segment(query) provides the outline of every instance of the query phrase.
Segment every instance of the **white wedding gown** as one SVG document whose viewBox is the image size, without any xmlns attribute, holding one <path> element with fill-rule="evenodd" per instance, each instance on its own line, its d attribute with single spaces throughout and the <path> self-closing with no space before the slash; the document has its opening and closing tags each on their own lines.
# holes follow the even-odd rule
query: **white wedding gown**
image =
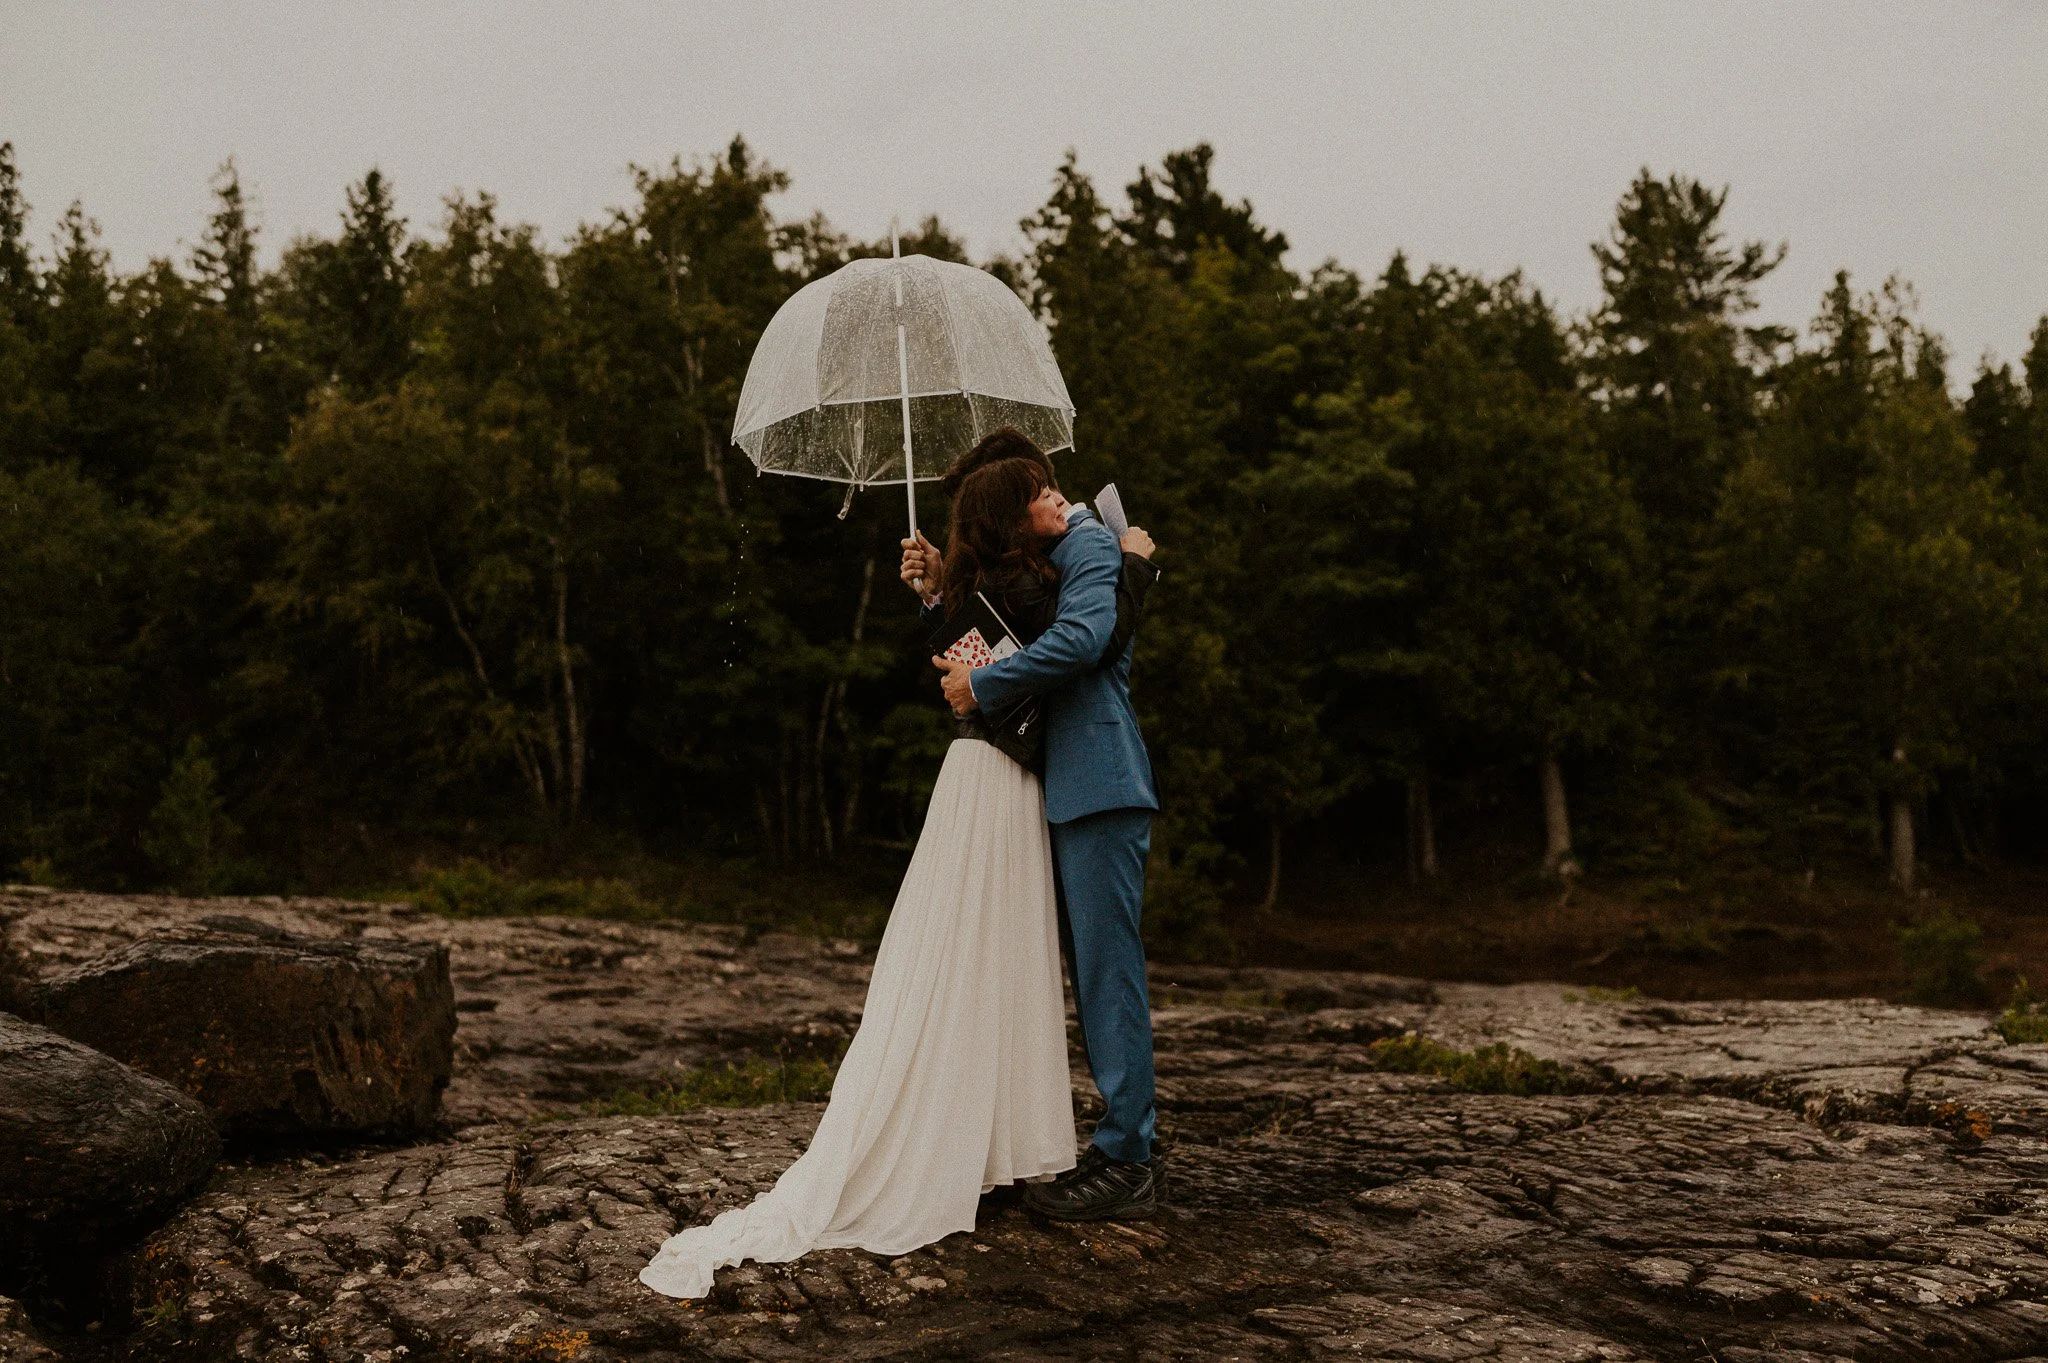
<svg viewBox="0 0 2048 1363">
<path fill-rule="evenodd" d="M 1076 1163 L 1049 837 L 1039 779 L 986 742 L 960 738 L 947 751 L 921 835 L 878 950 L 861 1024 L 841 1063 L 826 1110 L 806 1152 L 757 1200 L 669 1238 L 639 1275 L 643 1284 L 674 1298 L 708 1295 L 716 1268 L 746 1261 L 786 1262 L 818 1248 L 854 1247 L 894 1256 L 973 1227 L 980 1195 L 990 1187 L 1054 1174 Z"/>
</svg>

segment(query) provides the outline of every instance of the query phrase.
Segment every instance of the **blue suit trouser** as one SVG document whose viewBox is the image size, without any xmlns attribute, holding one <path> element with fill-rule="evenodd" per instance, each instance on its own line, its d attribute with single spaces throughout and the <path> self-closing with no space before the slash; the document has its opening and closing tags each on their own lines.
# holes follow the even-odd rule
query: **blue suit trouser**
<svg viewBox="0 0 2048 1363">
<path fill-rule="evenodd" d="M 1093 1143 L 1112 1159 L 1135 1162 L 1149 1159 L 1157 1125 L 1153 1043 L 1140 919 L 1153 810 L 1123 807 L 1049 825 L 1057 874 L 1060 937 L 1091 1072 L 1107 1109 L 1094 1131 Z"/>
</svg>

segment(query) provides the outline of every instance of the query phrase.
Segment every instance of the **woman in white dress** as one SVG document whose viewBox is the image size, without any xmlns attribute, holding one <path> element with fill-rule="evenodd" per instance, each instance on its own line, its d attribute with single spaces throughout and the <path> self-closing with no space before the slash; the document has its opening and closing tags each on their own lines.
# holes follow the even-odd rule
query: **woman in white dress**
<svg viewBox="0 0 2048 1363">
<path fill-rule="evenodd" d="M 715 1269 L 748 1260 L 786 1263 L 816 1248 L 853 1247 L 895 1256 L 974 1227 L 980 1196 L 991 1187 L 1054 1176 L 1076 1161 L 1050 843 L 1039 776 L 989 743 L 978 716 L 970 716 L 946 754 L 918 843 L 879 946 L 861 1024 L 841 1063 L 826 1110 L 805 1154 L 754 1202 L 669 1238 L 638 1276 L 652 1289 L 680 1299 L 708 1295 Z M 982 590 L 1026 642 L 1052 623 L 1058 582 L 1044 548 L 1066 529 L 1066 507 L 1043 454 L 1001 456 L 1008 448 L 992 436 L 947 479 L 955 507 L 945 566 L 946 596 L 956 602 Z M 1126 571 L 1135 588 L 1122 593 L 1113 657 L 1121 656 L 1151 577 Z"/>
</svg>

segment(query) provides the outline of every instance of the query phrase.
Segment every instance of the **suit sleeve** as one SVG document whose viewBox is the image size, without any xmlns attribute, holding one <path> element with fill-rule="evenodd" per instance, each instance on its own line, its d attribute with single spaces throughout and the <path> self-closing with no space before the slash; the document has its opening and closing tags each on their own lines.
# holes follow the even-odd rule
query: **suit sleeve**
<svg viewBox="0 0 2048 1363">
<path fill-rule="evenodd" d="M 1117 615 L 1117 589 L 1122 570 L 1121 554 L 1114 538 L 1102 526 L 1088 522 L 1071 532 L 1079 538 L 1061 581 L 1057 615 L 1053 624 L 1031 644 L 1006 658 L 970 673 L 970 681 L 976 701 L 986 709 L 1002 710 L 1030 696 L 1042 694 L 1098 666 L 1114 632 Z"/>
</svg>

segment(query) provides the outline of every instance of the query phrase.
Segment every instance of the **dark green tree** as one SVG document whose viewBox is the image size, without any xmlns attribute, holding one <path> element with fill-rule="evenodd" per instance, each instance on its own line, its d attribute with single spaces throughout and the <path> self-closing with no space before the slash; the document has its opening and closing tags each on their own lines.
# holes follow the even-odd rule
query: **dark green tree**
<svg viewBox="0 0 2048 1363">
<path fill-rule="evenodd" d="M 1643 532 L 1636 508 L 1594 438 L 1591 416 L 1572 384 L 1560 327 L 1545 301 L 1512 276 L 1493 285 L 1448 271 L 1432 271 L 1420 290 L 1437 301 L 1437 325 L 1413 369 L 1393 436 L 1394 462 L 1414 478 L 1410 560 L 1415 585 L 1413 643 L 1425 696 L 1420 712 L 1460 731 L 1488 735 L 1537 772 L 1545 825 L 1544 870 L 1556 875 L 1577 869 L 1564 770 L 1570 760 L 1627 746 L 1641 730 L 1644 651 L 1650 604 Z"/>
<path fill-rule="evenodd" d="M 36 336 L 42 321 L 42 284 L 27 237 L 28 204 L 23 200 L 12 142 L 0 142 L 0 468 L 18 468 L 41 451 L 46 435 L 47 417 L 43 410 L 42 376 L 37 372 Z"/>
<path fill-rule="evenodd" d="M 1783 261 L 1786 249 L 1751 240 L 1736 247 L 1727 242 L 1720 222 L 1728 195 L 1679 174 L 1659 180 L 1645 167 L 1619 201 L 1609 239 L 1592 247 L 1601 277 L 1604 298 L 1587 325 L 1589 367 L 1604 414 L 1602 433 L 1623 475 L 1631 481 L 1658 543 L 1681 553 L 1711 517 L 1723 478 L 1739 457 L 1743 438 L 1752 427 L 1759 372 L 1788 338 L 1780 329 L 1743 323 L 1756 306 L 1756 287 Z"/>
<path fill-rule="evenodd" d="M 1920 863 L 1917 810 L 1942 781 L 1995 765 L 2003 711 L 2048 659 L 2048 632 L 2044 632 L 2041 524 L 2024 514 L 1995 477 L 1977 472 L 1964 421 L 1947 395 L 1939 343 L 1911 320 L 1908 296 L 1897 285 L 1860 299 L 1839 274 L 1813 327 L 1814 344 L 1791 362 L 1753 455 L 1732 480 L 1719 514 L 1708 562 L 1726 614 L 1724 682 L 1742 694 L 1754 721 L 1752 759 L 1769 780 L 1823 817 L 1878 833 L 1881 807 L 1892 878 L 1911 889 Z"/>
<path fill-rule="evenodd" d="M 118 507 L 108 492 L 67 465 L 51 463 L 0 474 L 0 866 L 11 868 L 29 859 L 64 876 L 104 877 L 127 870 L 120 834 L 138 815 L 151 755 L 141 718 L 154 698 L 135 668 L 136 615 L 154 528 L 146 517 Z"/>
<path fill-rule="evenodd" d="M 35 325 L 41 303 L 41 284 L 27 236 L 28 205 L 23 198 L 12 142 L 0 142 L 0 319 L 23 331 Z"/>
<path fill-rule="evenodd" d="M 2048 515 L 2048 403 L 2040 396 L 2048 390 L 2048 316 L 2036 326 L 2019 376 L 2015 376 L 2010 365 L 1984 366 L 1963 405 L 1963 415 L 1976 448 L 1977 468 L 1998 474 L 2005 485 L 2037 519 Z"/>
<path fill-rule="evenodd" d="M 1138 642 L 1133 691 L 1152 751 L 1164 809 L 1155 831 L 1149 882 L 1148 932 L 1196 951 L 1223 950 L 1216 877 L 1226 858 L 1218 827 L 1236 794 L 1244 705 L 1229 649 L 1239 583 L 1238 552 L 1242 531 L 1225 491 L 1239 471 L 1221 441 L 1223 395 L 1204 383 L 1191 301 L 1166 267 L 1130 239 L 1070 153 L 1045 204 L 1025 224 L 1032 301 L 1047 321 L 1077 409 L 1077 448 L 1060 456 L 1060 475 L 1070 494 L 1084 498 L 1114 478 L 1134 519 L 1159 535 L 1168 572 Z"/>
<path fill-rule="evenodd" d="M 347 189 L 340 236 L 333 241 L 307 240 L 294 243 L 282 266 L 294 285 L 288 294 L 297 344 L 318 382 L 333 382 L 357 397 L 391 391 L 411 364 L 411 323 L 407 313 L 406 221 L 397 214 L 391 183 L 378 168 L 372 168 L 358 184 Z"/>
</svg>

